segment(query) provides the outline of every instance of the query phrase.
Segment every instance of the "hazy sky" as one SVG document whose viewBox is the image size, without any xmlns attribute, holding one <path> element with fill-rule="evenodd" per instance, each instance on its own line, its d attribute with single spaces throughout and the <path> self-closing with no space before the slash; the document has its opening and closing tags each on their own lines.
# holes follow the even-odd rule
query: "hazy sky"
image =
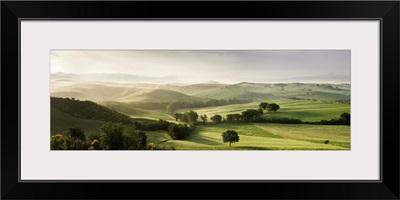
<svg viewBox="0 0 400 200">
<path fill-rule="evenodd" d="M 61 72 L 79 74 L 98 73 L 131 74 L 143 76 L 159 77 L 168 76 L 177 76 L 182 77 L 193 82 L 203 82 L 211 80 L 228 83 L 245 81 L 254 82 L 261 82 L 271 79 L 276 79 L 307 76 L 316 76 L 320 75 L 333 74 L 350 76 L 351 53 L 350 50 L 240 50 L 145 50 L 119 51 L 89 51 L 83 50 L 71 51 L 53 50 L 51 53 L 51 73 Z"/>
</svg>

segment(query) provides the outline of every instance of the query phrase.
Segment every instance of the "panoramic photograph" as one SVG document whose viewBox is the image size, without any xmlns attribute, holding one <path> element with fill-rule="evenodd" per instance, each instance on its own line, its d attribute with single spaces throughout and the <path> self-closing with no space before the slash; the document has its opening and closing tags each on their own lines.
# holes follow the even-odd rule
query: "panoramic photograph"
<svg viewBox="0 0 400 200">
<path fill-rule="evenodd" d="M 345 150 L 350 151 L 351 55 L 351 50 L 50 50 L 50 112 L 51 118 L 50 150 L 237 150 Z"/>
</svg>

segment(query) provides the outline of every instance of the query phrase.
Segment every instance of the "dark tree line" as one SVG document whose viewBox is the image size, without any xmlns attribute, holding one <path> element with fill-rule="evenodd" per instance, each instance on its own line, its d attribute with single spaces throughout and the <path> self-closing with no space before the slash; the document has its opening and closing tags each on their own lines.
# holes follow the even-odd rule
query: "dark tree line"
<svg viewBox="0 0 400 200">
<path fill-rule="evenodd" d="M 348 113 L 345 112 L 341 114 L 339 118 L 335 119 L 327 120 L 322 120 L 318 123 L 320 124 L 325 125 L 350 125 L 350 121 L 351 115 Z"/>
</svg>

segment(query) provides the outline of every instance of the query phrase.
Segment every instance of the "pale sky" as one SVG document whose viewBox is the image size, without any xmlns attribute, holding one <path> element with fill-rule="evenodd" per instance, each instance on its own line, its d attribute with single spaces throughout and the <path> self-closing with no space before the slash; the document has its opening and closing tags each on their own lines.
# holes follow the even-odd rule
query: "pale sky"
<svg viewBox="0 0 400 200">
<path fill-rule="evenodd" d="M 132 74 L 142 76 L 158 77 L 171 76 L 176 76 L 199 82 L 212 80 L 223 82 L 241 82 L 245 81 L 254 82 L 262 82 L 268 79 L 275 79 L 308 76 L 316 76 L 330 74 L 343 75 L 350 76 L 351 54 L 351 50 L 240 50 L 134 50 L 130 51 L 114 50 L 109 51 L 97 50 L 93 51 L 81 50 L 72 51 L 56 50 L 51 51 L 51 73 L 61 72 L 79 74 L 103 73 L 116 74 Z"/>
</svg>

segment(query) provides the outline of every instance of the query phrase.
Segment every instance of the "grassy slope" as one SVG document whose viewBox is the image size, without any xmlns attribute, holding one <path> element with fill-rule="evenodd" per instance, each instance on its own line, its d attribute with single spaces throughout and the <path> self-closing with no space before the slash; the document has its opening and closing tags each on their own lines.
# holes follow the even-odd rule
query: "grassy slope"
<svg viewBox="0 0 400 200">
<path fill-rule="evenodd" d="M 283 117 L 299 119 L 303 121 L 313 121 L 328 120 L 334 118 L 338 118 L 342 112 L 350 112 L 350 104 L 324 102 L 303 100 L 278 99 L 276 100 L 267 100 L 268 103 L 275 103 L 279 104 L 281 108 L 278 112 L 274 113 L 266 113 L 262 116 L 267 118 L 272 117 Z M 228 114 L 240 113 L 247 109 L 258 109 L 259 102 L 252 102 L 254 103 L 243 104 L 239 104 L 223 106 L 216 107 L 198 108 L 191 108 L 200 114 L 205 114 L 209 117 L 218 114 L 224 117 Z M 180 109 L 175 112 L 183 112 L 191 109 L 189 108 L 187 109 Z"/>
<path fill-rule="evenodd" d="M 73 116 L 53 108 L 51 108 L 51 134 L 63 133 L 66 130 L 70 127 L 74 126 L 78 126 L 82 128 L 85 132 L 85 133 L 92 132 L 99 132 L 101 126 L 106 122 L 95 120 L 77 118 Z"/>
<path fill-rule="evenodd" d="M 105 83 L 101 84 L 99 83 L 75 83 L 67 86 L 52 90 L 51 96 L 58 97 L 63 97 L 74 98 L 82 100 L 89 100 L 97 102 L 106 101 L 132 102 L 137 101 L 167 101 L 190 101 L 201 100 L 201 98 L 191 96 L 175 91 L 164 89 L 158 89 L 162 86 L 156 85 L 109 85 Z"/>
<path fill-rule="evenodd" d="M 210 150 L 214 149 L 233 150 L 237 149 L 260 150 L 266 149 L 277 150 L 350 150 L 350 126 L 326 126 L 304 125 L 270 124 L 255 124 L 247 123 L 245 124 L 226 124 L 199 126 L 186 140 L 171 140 L 165 131 L 160 131 L 154 132 L 150 131 L 146 133 L 150 141 L 157 143 L 158 145 L 173 146 L 177 149 L 192 150 Z M 229 129 L 233 129 L 237 131 L 240 137 L 240 141 L 229 148 L 228 145 L 223 143 L 221 137 L 221 133 Z M 324 140 L 330 140 L 330 144 L 323 144 Z"/>
<path fill-rule="evenodd" d="M 161 119 L 171 121 L 175 121 L 175 119 L 171 116 L 167 114 L 165 110 L 154 110 L 146 109 L 132 108 L 124 105 L 116 104 L 111 104 L 106 106 L 114 110 L 129 116 L 135 119 L 138 118 L 144 119 L 157 120 Z"/>
<path fill-rule="evenodd" d="M 197 84 L 180 87 L 166 87 L 165 89 L 175 90 L 190 95 L 203 98 L 228 99 L 232 98 L 243 99 L 252 99 L 256 100 L 261 99 L 269 99 L 287 97 L 295 97 L 305 99 L 316 99 L 320 101 L 348 100 L 350 93 L 350 85 L 346 84 L 334 85 L 330 86 L 326 84 L 325 85 L 313 84 L 289 84 L 283 88 L 273 84 L 249 83 L 241 83 L 232 85 L 214 84 Z"/>
</svg>

